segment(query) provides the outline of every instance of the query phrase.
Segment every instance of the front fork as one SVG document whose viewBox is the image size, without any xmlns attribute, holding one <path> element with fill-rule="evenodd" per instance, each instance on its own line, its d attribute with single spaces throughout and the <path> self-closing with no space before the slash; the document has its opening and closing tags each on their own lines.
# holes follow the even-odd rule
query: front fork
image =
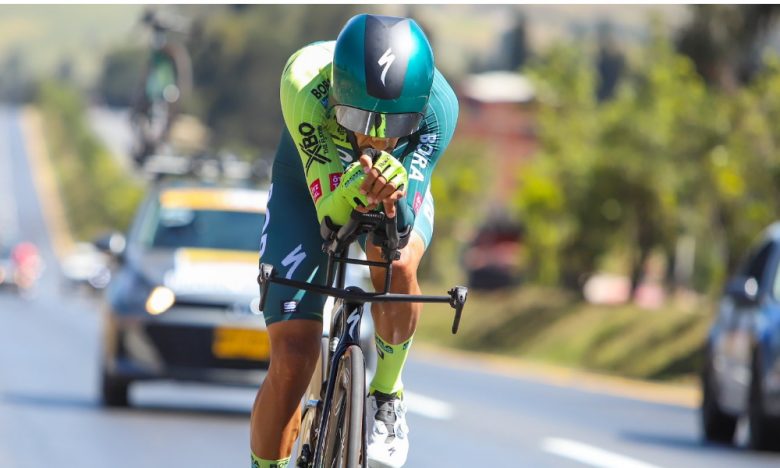
<svg viewBox="0 0 780 468">
<path fill-rule="evenodd" d="M 338 363 L 348 347 L 352 345 L 360 345 L 359 340 L 360 327 L 364 304 L 347 302 L 337 300 L 334 305 L 334 313 L 328 346 L 328 357 L 323 363 L 323 375 L 327 374 L 328 378 L 323 389 L 322 400 L 315 402 L 310 400 L 309 405 L 320 408 L 318 429 L 315 438 L 316 451 L 314 449 L 313 467 L 320 467 L 323 462 L 322 457 L 324 449 L 324 435 L 328 429 L 328 416 L 331 410 L 332 400 L 335 386 L 339 384 L 336 380 L 336 374 L 338 370 Z M 365 428 L 363 428 L 363 438 L 365 443 Z"/>
</svg>

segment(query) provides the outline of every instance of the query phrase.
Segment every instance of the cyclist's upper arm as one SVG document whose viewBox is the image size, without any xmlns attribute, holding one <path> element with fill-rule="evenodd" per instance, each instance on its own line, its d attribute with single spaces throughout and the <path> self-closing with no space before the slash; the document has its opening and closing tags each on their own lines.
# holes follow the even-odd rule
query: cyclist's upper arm
<svg viewBox="0 0 780 468">
<path fill-rule="evenodd" d="M 439 71 L 435 70 L 433 85 L 428 107 L 422 127 L 417 137 L 411 153 L 404 158 L 404 165 L 409 176 L 409 184 L 407 192 L 407 200 L 415 216 L 421 205 L 430 184 L 431 175 L 440 157 L 446 149 L 452 139 L 457 122 L 459 111 L 458 101 L 454 92 Z"/>
<path fill-rule="evenodd" d="M 334 41 L 311 44 L 301 49 L 288 60 L 281 78 L 280 97 L 285 124 L 294 141 L 303 166 L 308 187 L 320 220 L 327 215 L 340 225 L 347 221 L 343 214 L 350 211 L 344 207 L 346 202 L 340 197 L 331 196 L 338 183 L 343 169 L 333 142 L 326 129 L 327 117 L 327 99 L 330 82 L 330 68 L 332 60 Z"/>
</svg>

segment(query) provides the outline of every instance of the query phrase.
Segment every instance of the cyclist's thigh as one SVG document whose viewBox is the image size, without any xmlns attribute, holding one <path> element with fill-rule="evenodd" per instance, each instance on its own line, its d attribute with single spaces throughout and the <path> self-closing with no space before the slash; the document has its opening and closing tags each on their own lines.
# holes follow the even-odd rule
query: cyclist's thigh
<svg viewBox="0 0 780 468">
<path fill-rule="evenodd" d="M 265 224 L 261 235 L 260 261 L 274 266 L 277 275 L 296 280 L 322 284 L 326 273 L 327 257 L 321 251 L 322 244 L 316 212 L 302 175 L 302 170 L 292 165 L 277 163 L 281 155 L 277 152 L 277 160 L 274 165 L 272 183 Z M 276 284 L 271 284 L 268 289 L 264 313 L 266 324 L 296 319 L 322 320 L 322 310 L 325 300 L 323 296 Z M 288 145 L 284 140 L 290 138 L 286 134 L 278 151 L 295 151 L 291 138 Z"/>
</svg>

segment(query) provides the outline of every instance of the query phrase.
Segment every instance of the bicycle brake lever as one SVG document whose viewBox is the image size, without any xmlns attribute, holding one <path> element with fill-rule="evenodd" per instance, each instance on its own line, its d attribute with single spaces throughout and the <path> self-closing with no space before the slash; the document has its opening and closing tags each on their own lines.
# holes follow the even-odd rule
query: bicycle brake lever
<svg viewBox="0 0 780 468">
<path fill-rule="evenodd" d="M 269 279 L 273 277 L 274 273 L 274 269 L 272 265 L 261 263 L 260 266 L 260 272 L 258 276 L 258 283 L 261 288 L 261 294 L 260 301 L 258 309 L 261 311 L 264 311 L 265 302 L 267 294 L 269 283 Z"/>
<path fill-rule="evenodd" d="M 450 304 L 455 310 L 455 315 L 452 327 L 452 334 L 456 334 L 458 330 L 463 308 L 464 308 L 468 293 L 468 288 L 461 286 L 456 286 L 448 292 L 451 298 Z"/>
</svg>

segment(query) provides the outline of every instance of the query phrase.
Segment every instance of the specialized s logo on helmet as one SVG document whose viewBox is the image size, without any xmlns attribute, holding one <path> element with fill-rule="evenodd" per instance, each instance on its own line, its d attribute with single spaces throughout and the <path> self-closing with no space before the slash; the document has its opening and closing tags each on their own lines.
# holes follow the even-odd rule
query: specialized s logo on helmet
<svg viewBox="0 0 780 468">
<path fill-rule="evenodd" d="M 380 58 L 377 63 L 384 68 L 383 69 L 381 75 L 381 81 L 383 85 L 387 85 L 385 83 L 386 76 L 389 69 L 393 62 L 395 61 L 396 57 L 392 52 L 392 48 L 388 48 Z"/>
</svg>

